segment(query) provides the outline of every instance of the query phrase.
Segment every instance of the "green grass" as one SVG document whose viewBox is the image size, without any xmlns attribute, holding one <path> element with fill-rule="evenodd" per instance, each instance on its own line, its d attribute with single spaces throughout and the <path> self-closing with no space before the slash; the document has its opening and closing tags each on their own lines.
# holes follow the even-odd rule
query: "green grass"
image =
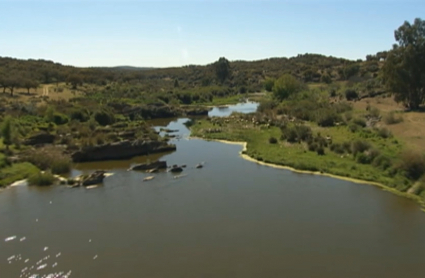
<svg viewBox="0 0 425 278">
<path fill-rule="evenodd" d="M 236 104 L 240 102 L 240 99 L 244 97 L 244 95 L 241 95 L 237 94 L 239 95 L 235 95 L 224 97 L 214 97 L 212 101 L 211 102 L 201 103 L 195 103 L 198 105 L 214 106 L 230 104 Z"/>
<path fill-rule="evenodd" d="M 379 183 L 394 189 L 402 195 L 408 195 L 404 193 L 413 183 L 400 174 L 391 175 L 390 171 L 381 169 L 370 164 L 363 164 L 357 163 L 355 157 L 351 154 L 346 154 L 342 155 L 332 152 L 329 148 L 325 148 L 325 155 L 320 156 L 315 152 L 309 151 L 306 142 L 291 144 L 285 141 L 279 140 L 277 144 L 269 144 L 269 137 L 281 138 L 281 131 L 278 127 L 263 128 L 251 126 L 247 128 L 243 128 L 240 124 L 224 124 L 221 126 L 222 132 L 216 133 L 205 133 L 203 130 L 210 128 L 218 128 L 218 126 L 213 124 L 207 120 L 199 120 L 196 124 L 191 127 L 193 136 L 209 139 L 216 139 L 247 142 L 247 147 L 246 154 L 255 159 L 273 164 L 291 167 L 300 170 L 315 171 L 350 178 Z M 360 139 L 369 142 L 374 148 L 379 150 L 383 154 L 395 160 L 403 149 L 403 145 L 392 138 L 385 139 L 378 136 L 377 134 L 364 131 L 353 133 L 345 126 L 334 127 L 330 128 L 321 128 L 314 124 L 310 123 L 314 134 L 320 132 L 322 136 L 331 136 L 334 143 L 340 143 Z M 409 195 L 412 199 L 419 199 L 419 197 Z"/>
<path fill-rule="evenodd" d="M 9 185 L 16 181 L 28 178 L 28 177 L 39 172 L 38 168 L 32 164 L 27 162 L 23 162 L 25 163 L 20 163 L 12 164 L 11 166 L 2 168 L 0 170 L 0 187 Z"/>
</svg>

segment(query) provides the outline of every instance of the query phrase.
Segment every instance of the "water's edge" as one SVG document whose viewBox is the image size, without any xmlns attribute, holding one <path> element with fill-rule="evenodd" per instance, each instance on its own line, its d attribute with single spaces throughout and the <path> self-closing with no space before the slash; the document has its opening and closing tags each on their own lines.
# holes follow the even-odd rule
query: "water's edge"
<svg viewBox="0 0 425 278">
<path fill-rule="evenodd" d="M 425 212 L 425 203 L 419 196 L 405 192 L 402 192 L 390 187 L 380 183 L 375 182 L 336 175 L 324 172 L 314 171 L 300 170 L 289 166 L 281 165 L 260 161 L 246 154 L 247 148 L 247 142 L 234 141 L 215 139 L 210 139 L 191 136 L 190 135 L 189 139 L 198 139 L 206 141 L 211 141 L 218 142 L 226 144 L 231 144 L 238 145 L 242 146 L 242 150 L 239 153 L 240 157 L 248 161 L 256 163 L 265 166 L 280 169 L 288 170 L 295 173 L 308 174 L 328 177 L 341 180 L 352 182 L 357 184 L 361 184 L 372 185 L 377 187 L 381 189 L 402 197 L 410 199 L 418 203 L 419 205 L 424 207 L 424 208 L 421 210 Z"/>
</svg>

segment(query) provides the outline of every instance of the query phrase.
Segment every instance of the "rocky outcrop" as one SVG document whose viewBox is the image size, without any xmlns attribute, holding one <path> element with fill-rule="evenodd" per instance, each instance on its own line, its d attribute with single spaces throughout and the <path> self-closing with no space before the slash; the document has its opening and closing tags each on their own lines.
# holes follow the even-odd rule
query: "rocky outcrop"
<svg viewBox="0 0 425 278">
<path fill-rule="evenodd" d="M 159 169 L 165 169 L 167 168 L 167 164 L 166 161 L 155 161 L 157 162 L 148 163 L 144 163 L 135 165 L 130 168 L 130 170 L 142 170 Z"/>
<path fill-rule="evenodd" d="M 89 175 L 82 178 L 81 183 L 82 186 L 88 186 L 102 183 L 104 178 L 105 178 L 105 171 L 99 170 L 98 170 Z"/>
<path fill-rule="evenodd" d="M 183 171 L 183 167 L 175 165 L 173 165 L 173 166 L 170 170 L 170 172 L 176 173 L 181 172 Z"/>
<path fill-rule="evenodd" d="M 47 133 L 42 132 L 34 135 L 26 139 L 24 142 L 25 145 L 36 145 L 51 144 L 53 143 L 55 139 L 55 135 L 54 135 Z"/>
<path fill-rule="evenodd" d="M 135 156 L 144 155 L 161 152 L 175 151 L 177 146 L 168 144 L 166 142 L 158 141 L 152 141 L 136 140 L 132 141 L 126 140 L 118 142 L 111 143 L 89 147 L 85 147 L 80 150 L 75 152 L 71 155 L 73 162 L 86 162 L 91 161 L 114 160 L 127 159 L 131 158 Z"/>
</svg>

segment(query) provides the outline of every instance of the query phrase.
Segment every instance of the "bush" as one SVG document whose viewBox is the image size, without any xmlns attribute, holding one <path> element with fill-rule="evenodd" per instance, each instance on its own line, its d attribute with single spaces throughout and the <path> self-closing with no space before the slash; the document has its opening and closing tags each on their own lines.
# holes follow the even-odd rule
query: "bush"
<svg viewBox="0 0 425 278">
<path fill-rule="evenodd" d="M 400 115 L 396 115 L 394 111 L 389 112 L 384 118 L 384 122 L 388 125 L 396 124 L 402 122 L 403 122 L 403 117 Z"/>
<path fill-rule="evenodd" d="M 391 138 L 392 136 L 392 134 L 387 128 L 383 127 L 385 128 L 381 128 L 377 129 L 377 133 L 380 137 L 385 138 Z"/>
<path fill-rule="evenodd" d="M 305 125 L 297 125 L 299 126 L 295 126 L 296 132 L 299 140 L 305 141 L 312 137 L 312 131 L 310 127 Z"/>
<path fill-rule="evenodd" d="M 321 146 L 320 145 L 317 149 L 317 154 L 320 155 L 325 155 L 325 152 L 323 147 Z"/>
<path fill-rule="evenodd" d="M 378 156 L 373 160 L 372 165 L 375 167 L 380 168 L 384 170 L 386 170 L 391 167 L 392 163 L 390 158 L 382 154 Z"/>
<path fill-rule="evenodd" d="M 399 169 L 403 170 L 405 173 L 406 177 L 410 179 L 415 180 L 419 179 L 421 176 L 425 174 L 425 159 L 424 155 L 414 151 L 405 151 L 401 156 L 401 161 L 399 167 Z"/>
<path fill-rule="evenodd" d="M 292 143 L 300 141 L 306 141 L 312 138 L 312 132 L 310 127 L 305 125 L 295 125 L 297 126 L 292 126 L 290 127 L 286 126 L 282 128 L 281 127 L 282 133 L 281 139 L 287 140 L 287 141 Z"/>
<path fill-rule="evenodd" d="M 274 137 L 270 137 L 269 139 L 269 143 L 271 144 L 275 144 L 279 141 Z"/>
<path fill-rule="evenodd" d="M 68 123 L 68 121 L 69 121 L 67 116 L 63 114 L 57 112 L 56 111 L 53 115 L 52 121 L 57 125 L 62 125 Z"/>
<path fill-rule="evenodd" d="M 360 126 L 353 123 L 351 123 L 348 125 L 348 129 L 352 132 L 354 133 L 360 130 L 361 127 Z"/>
<path fill-rule="evenodd" d="M 372 117 L 377 118 L 380 116 L 380 110 L 378 108 L 374 107 L 370 107 L 369 111 L 369 115 Z"/>
<path fill-rule="evenodd" d="M 266 80 L 264 82 L 264 87 L 266 91 L 271 92 L 273 88 L 275 83 L 275 79 L 273 78 L 266 78 Z"/>
<path fill-rule="evenodd" d="M 318 147 L 317 143 L 311 142 L 309 142 L 308 145 L 308 150 L 314 152 L 318 149 Z"/>
<path fill-rule="evenodd" d="M 357 153 L 356 160 L 357 162 L 363 164 L 370 164 L 372 161 L 371 157 L 368 155 L 364 153 L 359 153 L 358 155 Z"/>
<path fill-rule="evenodd" d="M 85 122 L 89 120 L 90 118 L 90 116 L 86 110 L 82 109 L 75 109 L 70 113 L 70 117 L 72 120 L 76 120 L 80 122 Z"/>
<path fill-rule="evenodd" d="M 273 94 L 276 99 L 281 100 L 285 99 L 292 95 L 301 91 L 303 87 L 301 82 L 299 81 L 293 76 L 289 74 L 285 74 L 287 75 L 284 75 L 274 82 L 273 90 Z"/>
<path fill-rule="evenodd" d="M 107 111 L 103 110 L 99 111 L 98 111 L 94 114 L 94 118 L 100 125 L 104 126 L 113 124 L 115 122 L 115 118 L 113 114 Z"/>
<path fill-rule="evenodd" d="M 351 147 L 351 151 L 355 156 L 359 153 L 363 153 L 364 152 L 370 148 L 370 144 L 368 142 L 360 140 L 356 140 L 352 142 Z"/>
<path fill-rule="evenodd" d="M 361 118 L 356 118 L 352 120 L 353 123 L 361 127 L 366 127 L 367 124 L 366 123 L 365 119 Z"/>
<path fill-rule="evenodd" d="M 53 175 L 49 172 L 38 172 L 38 173 L 31 175 L 28 179 L 28 183 L 29 185 L 46 186 L 51 185 L 54 183 L 55 179 Z"/>
<path fill-rule="evenodd" d="M 71 163 L 70 158 L 63 154 L 63 152 L 59 148 L 53 147 L 45 147 L 27 151 L 23 156 L 24 160 L 25 160 L 33 164 L 42 170 L 51 169 L 52 173 L 59 174 L 68 173 L 71 168 Z"/>
<path fill-rule="evenodd" d="M 341 119 L 340 114 L 339 116 L 336 112 L 329 110 L 321 110 L 323 111 L 319 111 L 319 115 L 316 120 L 319 126 L 326 127 L 330 127 L 335 125 L 335 122 L 339 122 Z"/>
<path fill-rule="evenodd" d="M 330 145 L 330 150 L 338 154 L 343 154 L 345 153 L 345 149 L 344 148 L 341 144 L 337 143 L 334 143 Z"/>
<path fill-rule="evenodd" d="M 358 99 L 359 97 L 357 92 L 353 89 L 347 89 L 345 92 L 345 96 L 348 101 Z"/>
<path fill-rule="evenodd" d="M 71 164 L 70 160 L 65 158 L 60 158 L 62 159 L 54 160 L 52 163 L 50 168 L 53 174 L 65 174 L 70 172 L 71 170 Z"/>
</svg>

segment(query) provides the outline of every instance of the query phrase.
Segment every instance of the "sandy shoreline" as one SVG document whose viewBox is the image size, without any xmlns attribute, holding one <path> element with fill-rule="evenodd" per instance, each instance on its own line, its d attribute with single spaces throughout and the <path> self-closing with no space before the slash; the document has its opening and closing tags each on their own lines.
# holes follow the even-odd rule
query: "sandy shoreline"
<svg viewBox="0 0 425 278">
<path fill-rule="evenodd" d="M 256 160 L 248 155 L 243 153 L 247 150 L 247 142 L 233 141 L 214 139 L 209 139 L 197 137 L 189 137 L 189 139 L 199 139 L 207 141 L 213 141 L 228 144 L 239 145 L 243 147 L 239 154 L 242 158 L 248 161 L 253 162 L 265 166 L 272 167 L 272 168 L 288 170 L 297 173 L 315 175 L 328 177 L 360 184 L 364 184 L 376 186 L 384 190 L 395 194 L 404 197 L 417 201 L 420 205 L 425 206 L 424 202 L 419 196 L 399 191 L 395 189 L 380 183 L 358 179 L 352 178 L 314 171 L 300 170 L 287 166 L 279 165 Z M 425 212 L 425 208 L 421 210 Z"/>
</svg>

